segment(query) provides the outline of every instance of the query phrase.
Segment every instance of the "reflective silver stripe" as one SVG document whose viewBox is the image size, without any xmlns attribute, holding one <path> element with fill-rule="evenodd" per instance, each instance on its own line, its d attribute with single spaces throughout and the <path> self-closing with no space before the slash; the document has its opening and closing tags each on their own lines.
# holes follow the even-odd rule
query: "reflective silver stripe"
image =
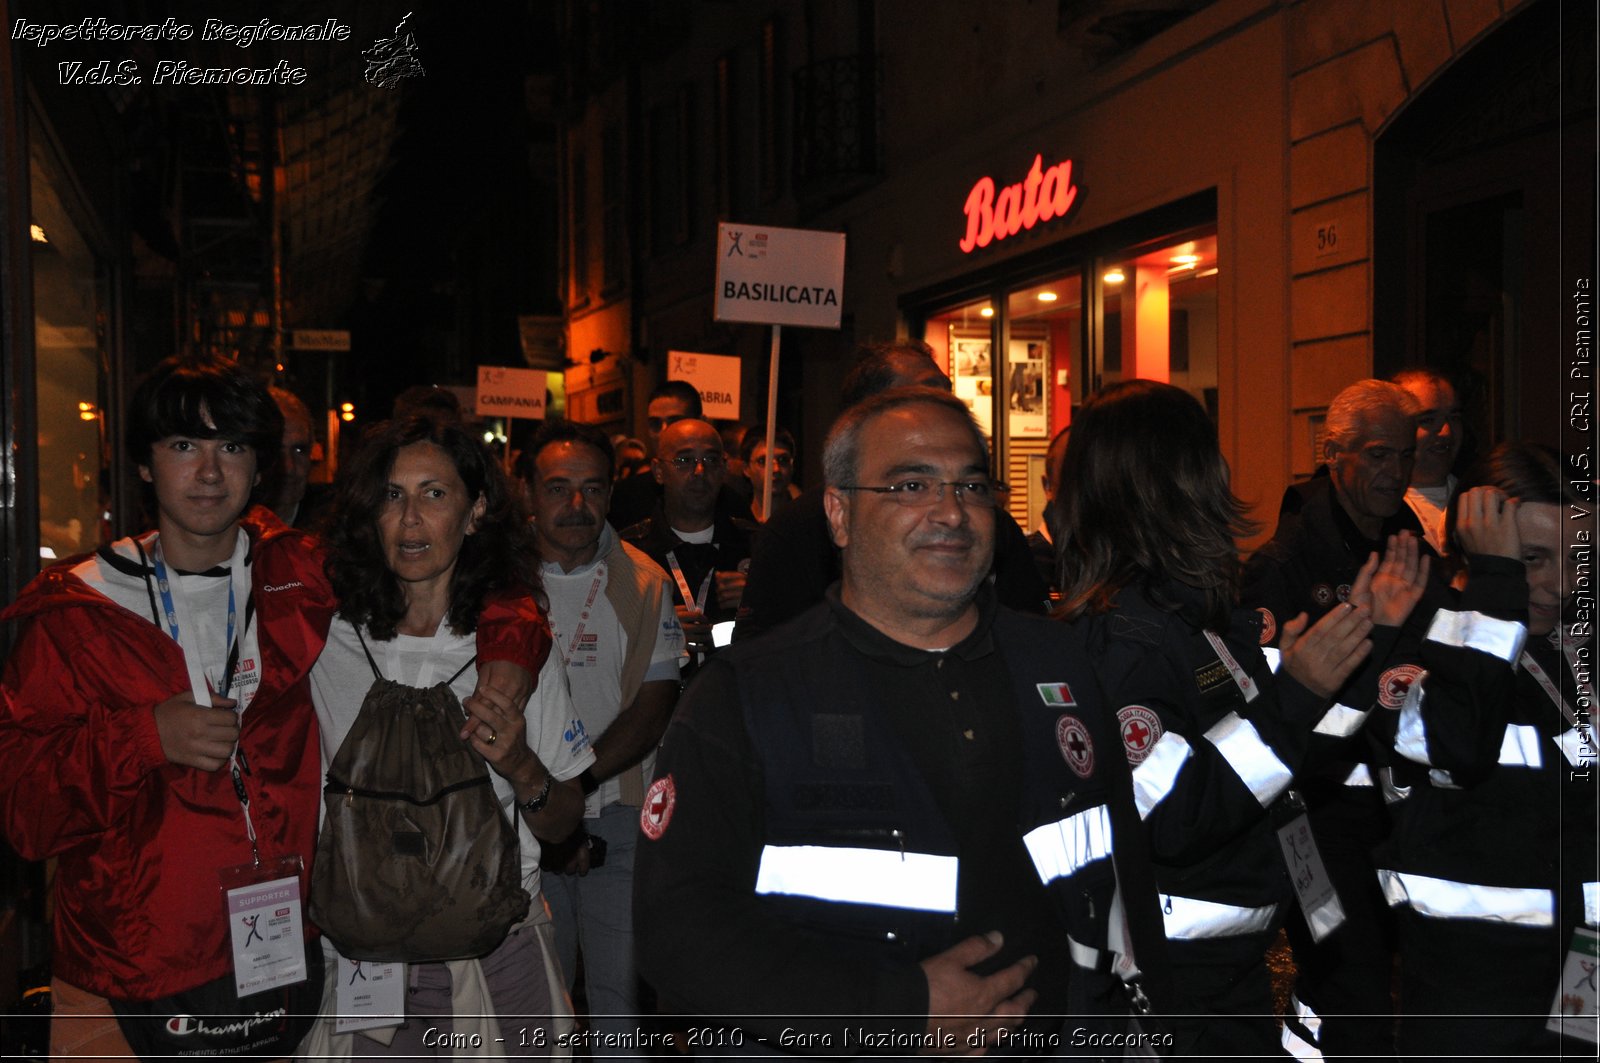
<svg viewBox="0 0 1600 1063">
<path fill-rule="evenodd" d="M 1584 918 L 1586 923 L 1591 926 L 1600 926 L 1600 882 L 1584 882 L 1582 886 L 1584 901 Z"/>
<path fill-rule="evenodd" d="M 1254 725 L 1231 711 L 1207 731 L 1205 736 L 1218 750 L 1264 808 L 1270 805 L 1292 782 L 1292 773 L 1261 738 Z"/>
<path fill-rule="evenodd" d="M 1291 994 L 1291 1003 L 1295 1017 L 1314 1037 L 1320 1039 L 1320 1032 L 1321 1018 L 1309 1006 L 1299 999 L 1297 995 Z"/>
<path fill-rule="evenodd" d="M 1281 664 L 1281 650 L 1275 647 L 1263 646 L 1261 651 L 1271 670 L 1275 674 L 1279 671 Z"/>
<path fill-rule="evenodd" d="M 1391 805 L 1399 803 L 1408 798 L 1412 790 L 1412 786 L 1399 786 L 1394 783 L 1393 769 L 1387 765 L 1378 769 L 1378 782 L 1386 803 Z"/>
<path fill-rule="evenodd" d="M 1259 908 L 1240 907 L 1196 899 L 1163 894 L 1164 929 L 1169 940 L 1186 940 L 1237 936 L 1265 931 L 1271 928 L 1278 906 L 1274 904 Z"/>
<path fill-rule="evenodd" d="M 1145 760 L 1133 769 L 1132 774 L 1136 807 L 1142 820 L 1147 818 L 1156 806 L 1171 793 L 1178 774 L 1185 762 L 1193 754 L 1189 744 L 1181 735 L 1169 730 L 1161 736 Z"/>
<path fill-rule="evenodd" d="M 1099 965 L 1101 953 L 1098 949 L 1082 944 L 1068 935 L 1067 940 L 1072 961 L 1078 966 L 1091 970 L 1096 969 Z"/>
<path fill-rule="evenodd" d="M 1356 733 L 1370 714 L 1370 710 L 1362 711 L 1335 702 L 1313 728 L 1315 733 L 1337 737 L 1347 737 Z"/>
<path fill-rule="evenodd" d="M 1429 778 L 1432 785 L 1440 789 L 1459 790 L 1463 788 L 1454 783 L 1453 776 L 1447 771 L 1440 769 L 1430 769 Z"/>
<path fill-rule="evenodd" d="M 1437 612 L 1428 632 L 1428 640 L 1446 645 L 1477 650 L 1511 663 L 1516 661 L 1522 650 L 1526 635 L 1526 627 L 1520 623 L 1495 619 L 1478 612 L 1459 612 L 1441 609 Z"/>
<path fill-rule="evenodd" d="M 1281 1045 L 1293 1058 L 1311 1063 L 1320 1063 L 1324 1058 L 1321 1049 L 1299 1037 L 1289 1025 L 1285 1023 L 1281 1032 Z"/>
<path fill-rule="evenodd" d="M 1308 1041 L 1300 1036 L 1290 1023 L 1285 1022 L 1282 1031 L 1281 1044 L 1295 1058 L 1313 1063 L 1319 1063 L 1324 1057 L 1319 1045 L 1321 1019 L 1295 995 L 1291 994 L 1290 1001 L 1294 1017 L 1309 1034 L 1312 1040 Z"/>
<path fill-rule="evenodd" d="M 1024 841 L 1041 881 L 1047 884 L 1057 879 L 1069 877 L 1089 863 L 1110 856 L 1112 849 L 1112 828 L 1108 809 L 1103 805 L 1088 809 L 1058 821 L 1035 828 L 1025 836 Z"/>
<path fill-rule="evenodd" d="M 1342 783 L 1343 786 L 1362 787 L 1371 787 L 1375 785 L 1369 766 L 1364 763 L 1356 763 Z"/>
<path fill-rule="evenodd" d="M 1436 918 L 1466 918 L 1539 927 L 1554 926 L 1554 893 L 1548 889 L 1501 887 L 1459 882 L 1416 874 L 1380 869 L 1377 873 L 1388 903 L 1392 906 L 1407 905 L 1420 914 Z"/>
<path fill-rule="evenodd" d="M 1541 768 L 1543 763 L 1541 744 L 1541 737 L 1534 727 L 1523 725 L 1507 725 L 1504 733 L 1498 762 L 1501 766 Z"/>
<path fill-rule="evenodd" d="M 768 846 L 763 849 L 756 887 L 757 894 L 779 894 L 810 897 L 832 902 L 867 904 L 923 911 L 956 912 L 957 857 L 874 849 L 817 846 Z"/>
<path fill-rule="evenodd" d="M 1410 685 L 1401 709 L 1394 745 L 1397 752 L 1408 759 L 1426 766 L 1432 766 L 1428 755 L 1425 726 L 1421 710 L 1425 695 L 1423 679 L 1418 679 Z"/>
<path fill-rule="evenodd" d="M 1554 739 L 1569 763 L 1575 767 L 1593 766 L 1596 756 L 1596 751 L 1591 735 L 1579 732 L 1576 728 L 1569 728 Z"/>
</svg>

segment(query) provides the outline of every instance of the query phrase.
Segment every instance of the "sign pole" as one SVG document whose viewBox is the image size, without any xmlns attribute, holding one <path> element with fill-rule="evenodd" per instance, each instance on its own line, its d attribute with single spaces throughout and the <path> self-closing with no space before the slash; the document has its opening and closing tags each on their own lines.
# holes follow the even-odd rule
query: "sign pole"
<svg viewBox="0 0 1600 1063">
<path fill-rule="evenodd" d="M 771 334 L 769 381 L 766 422 L 765 453 L 765 472 L 763 476 L 763 520 L 770 520 L 772 516 L 772 471 L 775 466 L 775 446 L 776 412 L 780 353 L 781 325 L 773 324 Z"/>
<path fill-rule="evenodd" d="M 505 472 L 509 478 L 512 474 L 512 429 L 513 417 L 507 416 L 505 420 L 505 445 L 503 461 Z"/>
</svg>

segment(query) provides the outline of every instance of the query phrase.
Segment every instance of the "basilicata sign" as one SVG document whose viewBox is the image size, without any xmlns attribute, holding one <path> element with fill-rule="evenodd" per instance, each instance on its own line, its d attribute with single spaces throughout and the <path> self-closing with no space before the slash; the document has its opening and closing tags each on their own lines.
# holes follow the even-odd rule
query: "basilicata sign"
<svg viewBox="0 0 1600 1063">
<path fill-rule="evenodd" d="M 721 223 L 718 227 L 718 256 L 714 313 L 717 321 L 833 328 L 840 327 L 846 237 L 841 233 Z"/>
</svg>

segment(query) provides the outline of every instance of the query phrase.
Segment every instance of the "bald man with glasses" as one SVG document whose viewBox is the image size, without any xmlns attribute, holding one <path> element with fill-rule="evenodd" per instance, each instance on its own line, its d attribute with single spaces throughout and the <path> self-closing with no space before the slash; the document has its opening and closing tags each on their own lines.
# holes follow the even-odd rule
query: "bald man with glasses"
<svg viewBox="0 0 1600 1063">
<path fill-rule="evenodd" d="M 620 531 L 621 537 L 657 561 L 670 575 L 674 600 L 693 662 L 711 650 L 711 625 L 735 619 L 743 593 L 753 522 L 731 516 L 718 508 L 718 498 L 727 475 L 726 457 L 719 431 L 707 421 L 687 417 L 663 427 L 651 471 L 662 495 L 651 516 Z"/>
</svg>

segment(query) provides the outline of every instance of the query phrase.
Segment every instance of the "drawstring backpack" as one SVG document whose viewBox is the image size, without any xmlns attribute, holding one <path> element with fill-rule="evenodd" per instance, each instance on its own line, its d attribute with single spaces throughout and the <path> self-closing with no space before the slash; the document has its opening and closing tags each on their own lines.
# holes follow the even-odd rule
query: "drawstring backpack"
<svg viewBox="0 0 1600 1063">
<path fill-rule="evenodd" d="M 384 679 L 358 628 L 357 633 L 375 679 L 326 776 L 325 807 L 310 891 L 308 915 L 344 956 L 352 960 L 434 962 L 481 957 L 496 948 L 529 910 L 531 898 L 522 886 L 517 832 L 502 810 L 484 759 L 459 737 L 465 713 L 450 686 L 475 661 L 475 657 L 446 682 L 424 689 Z"/>
</svg>

